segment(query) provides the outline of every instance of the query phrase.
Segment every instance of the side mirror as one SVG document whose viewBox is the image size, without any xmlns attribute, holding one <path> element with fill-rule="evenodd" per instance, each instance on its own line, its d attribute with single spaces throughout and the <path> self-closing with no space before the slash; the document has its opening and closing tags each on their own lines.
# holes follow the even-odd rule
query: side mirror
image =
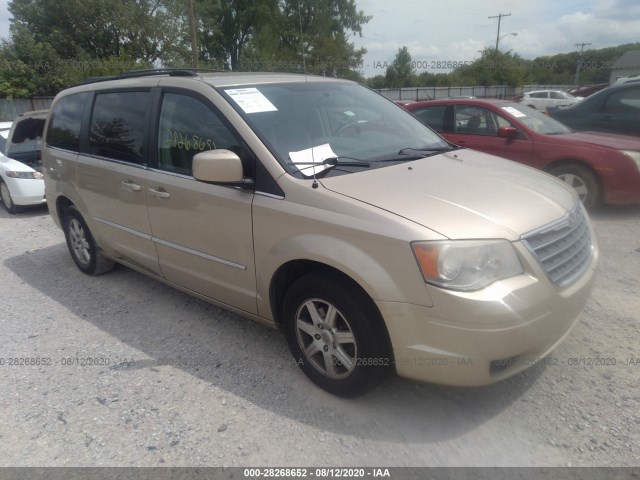
<svg viewBox="0 0 640 480">
<path fill-rule="evenodd" d="M 516 128 L 508 126 L 503 126 L 498 128 L 498 137 L 500 137 L 510 139 L 514 139 L 518 136 L 519 132 Z"/>
<path fill-rule="evenodd" d="M 208 183 L 214 183 L 234 185 L 245 185 L 252 182 L 243 178 L 243 169 L 242 162 L 236 153 L 225 149 L 218 149 L 200 152 L 193 157 L 192 167 L 193 175 L 196 180 Z"/>
</svg>

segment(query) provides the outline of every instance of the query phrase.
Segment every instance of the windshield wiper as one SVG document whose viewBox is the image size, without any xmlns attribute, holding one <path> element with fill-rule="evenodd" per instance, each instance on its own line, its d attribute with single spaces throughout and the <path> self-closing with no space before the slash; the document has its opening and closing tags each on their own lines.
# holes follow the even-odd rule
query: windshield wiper
<svg viewBox="0 0 640 480">
<path fill-rule="evenodd" d="M 458 149 L 457 146 L 446 146 L 448 147 L 432 148 L 417 148 L 409 147 L 403 148 L 398 151 L 398 155 L 408 155 L 407 151 L 422 152 L 427 156 L 435 154 L 453 150 Z"/>
<path fill-rule="evenodd" d="M 337 156 L 335 157 L 329 157 L 320 162 L 293 162 L 294 166 L 300 165 L 311 166 L 320 166 L 324 165 L 332 167 L 341 166 L 346 166 L 366 168 L 370 168 L 371 164 L 369 161 L 364 160 L 356 158 L 343 156 Z"/>
</svg>

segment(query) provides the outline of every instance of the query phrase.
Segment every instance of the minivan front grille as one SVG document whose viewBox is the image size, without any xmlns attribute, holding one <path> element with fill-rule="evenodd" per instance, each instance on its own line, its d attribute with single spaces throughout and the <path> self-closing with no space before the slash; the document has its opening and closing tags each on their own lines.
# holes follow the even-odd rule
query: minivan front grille
<svg viewBox="0 0 640 480">
<path fill-rule="evenodd" d="M 593 248 L 593 242 L 587 219 L 582 206 L 578 204 L 574 209 L 562 218 L 543 227 L 524 235 L 522 239 L 526 247 L 532 252 L 550 280 L 555 284 L 561 287 L 565 287 L 577 280 L 588 267 L 592 256 Z"/>
</svg>

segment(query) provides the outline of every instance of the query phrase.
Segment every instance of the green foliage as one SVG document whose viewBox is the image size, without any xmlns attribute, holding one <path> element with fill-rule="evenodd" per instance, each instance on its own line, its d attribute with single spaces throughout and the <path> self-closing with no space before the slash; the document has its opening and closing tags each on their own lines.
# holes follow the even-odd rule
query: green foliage
<svg viewBox="0 0 640 480">
<path fill-rule="evenodd" d="M 526 60 L 516 54 L 509 52 L 496 51 L 492 48 L 485 49 L 479 59 L 454 69 L 447 73 L 433 73 L 425 71 L 418 74 L 410 73 L 411 57 L 406 47 L 400 49 L 394 61 L 387 69 L 385 77 L 380 75 L 367 79 L 368 86 L 375 88 L 394 88 L 418 86 L 448 86 L 501 85 L 516 86 L 525 84 L 552 85 L 568 85 L 574 83 L 577 65 L 581 61 L 580 84 L 607 83 L 612 65 L 626 52 L 640 49 L 640 42 L 595 50 L 585 50 L 581 58 L 579 51 L 551 56 L 542 56 L 532 60 Z"/>
<path fill-rule="evenodd" d="M 8 5 L 11 15 L 11 39 L 0 44 L 0 96 L 52 95 L 64 88 L 90 77 L 115 74 L 129 70 L 161 66 L 182 67 L 191 66 L 191 51 L 186 4 L 184 0 L 70 0 L 9 0 Z M 304 71 L 323 75 L 338 76 L 365 82 L 359 71 L 366 49 L 356 49 L 349 36 L 362 34 L 362 27 L 370 18 L 356 8 L 355 0 L 194 0 L 200 67 L 269 71 Z"/>
<path fill-rule="evenodd" d="M 392 64 L 387 67 L 386 74 L 385 76 L 387 85 L 394 88 L 415 86 L 417 80 L 415 70 L 412 66 L 412 59 L 406 46 L 399 49 Z"/>
</svg>

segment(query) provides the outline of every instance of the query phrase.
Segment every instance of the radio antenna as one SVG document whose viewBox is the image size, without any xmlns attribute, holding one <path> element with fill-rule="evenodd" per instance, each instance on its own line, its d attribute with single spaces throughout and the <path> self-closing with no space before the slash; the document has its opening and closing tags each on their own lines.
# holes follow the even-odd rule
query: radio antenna
<svg viewBox="0 0 640 480">
<path fill-rule="evenodd" d="M 305 52 L 305 48 L 303 32 L 302 24 L 301 5 L 302 0 L 298 0 L 299 25 L 300 31 L 300 35 L 301 51 L 303 63 L 303 70 L 305 78 L 305 84 L 307 84 L 306 58 Z M 317 189 L 318 187 L 318 183 L 316 175 L 315 165 L 314 150 L 312 145 L 311 149 L 313 177 L 312 188 Z"/>
</svg>

